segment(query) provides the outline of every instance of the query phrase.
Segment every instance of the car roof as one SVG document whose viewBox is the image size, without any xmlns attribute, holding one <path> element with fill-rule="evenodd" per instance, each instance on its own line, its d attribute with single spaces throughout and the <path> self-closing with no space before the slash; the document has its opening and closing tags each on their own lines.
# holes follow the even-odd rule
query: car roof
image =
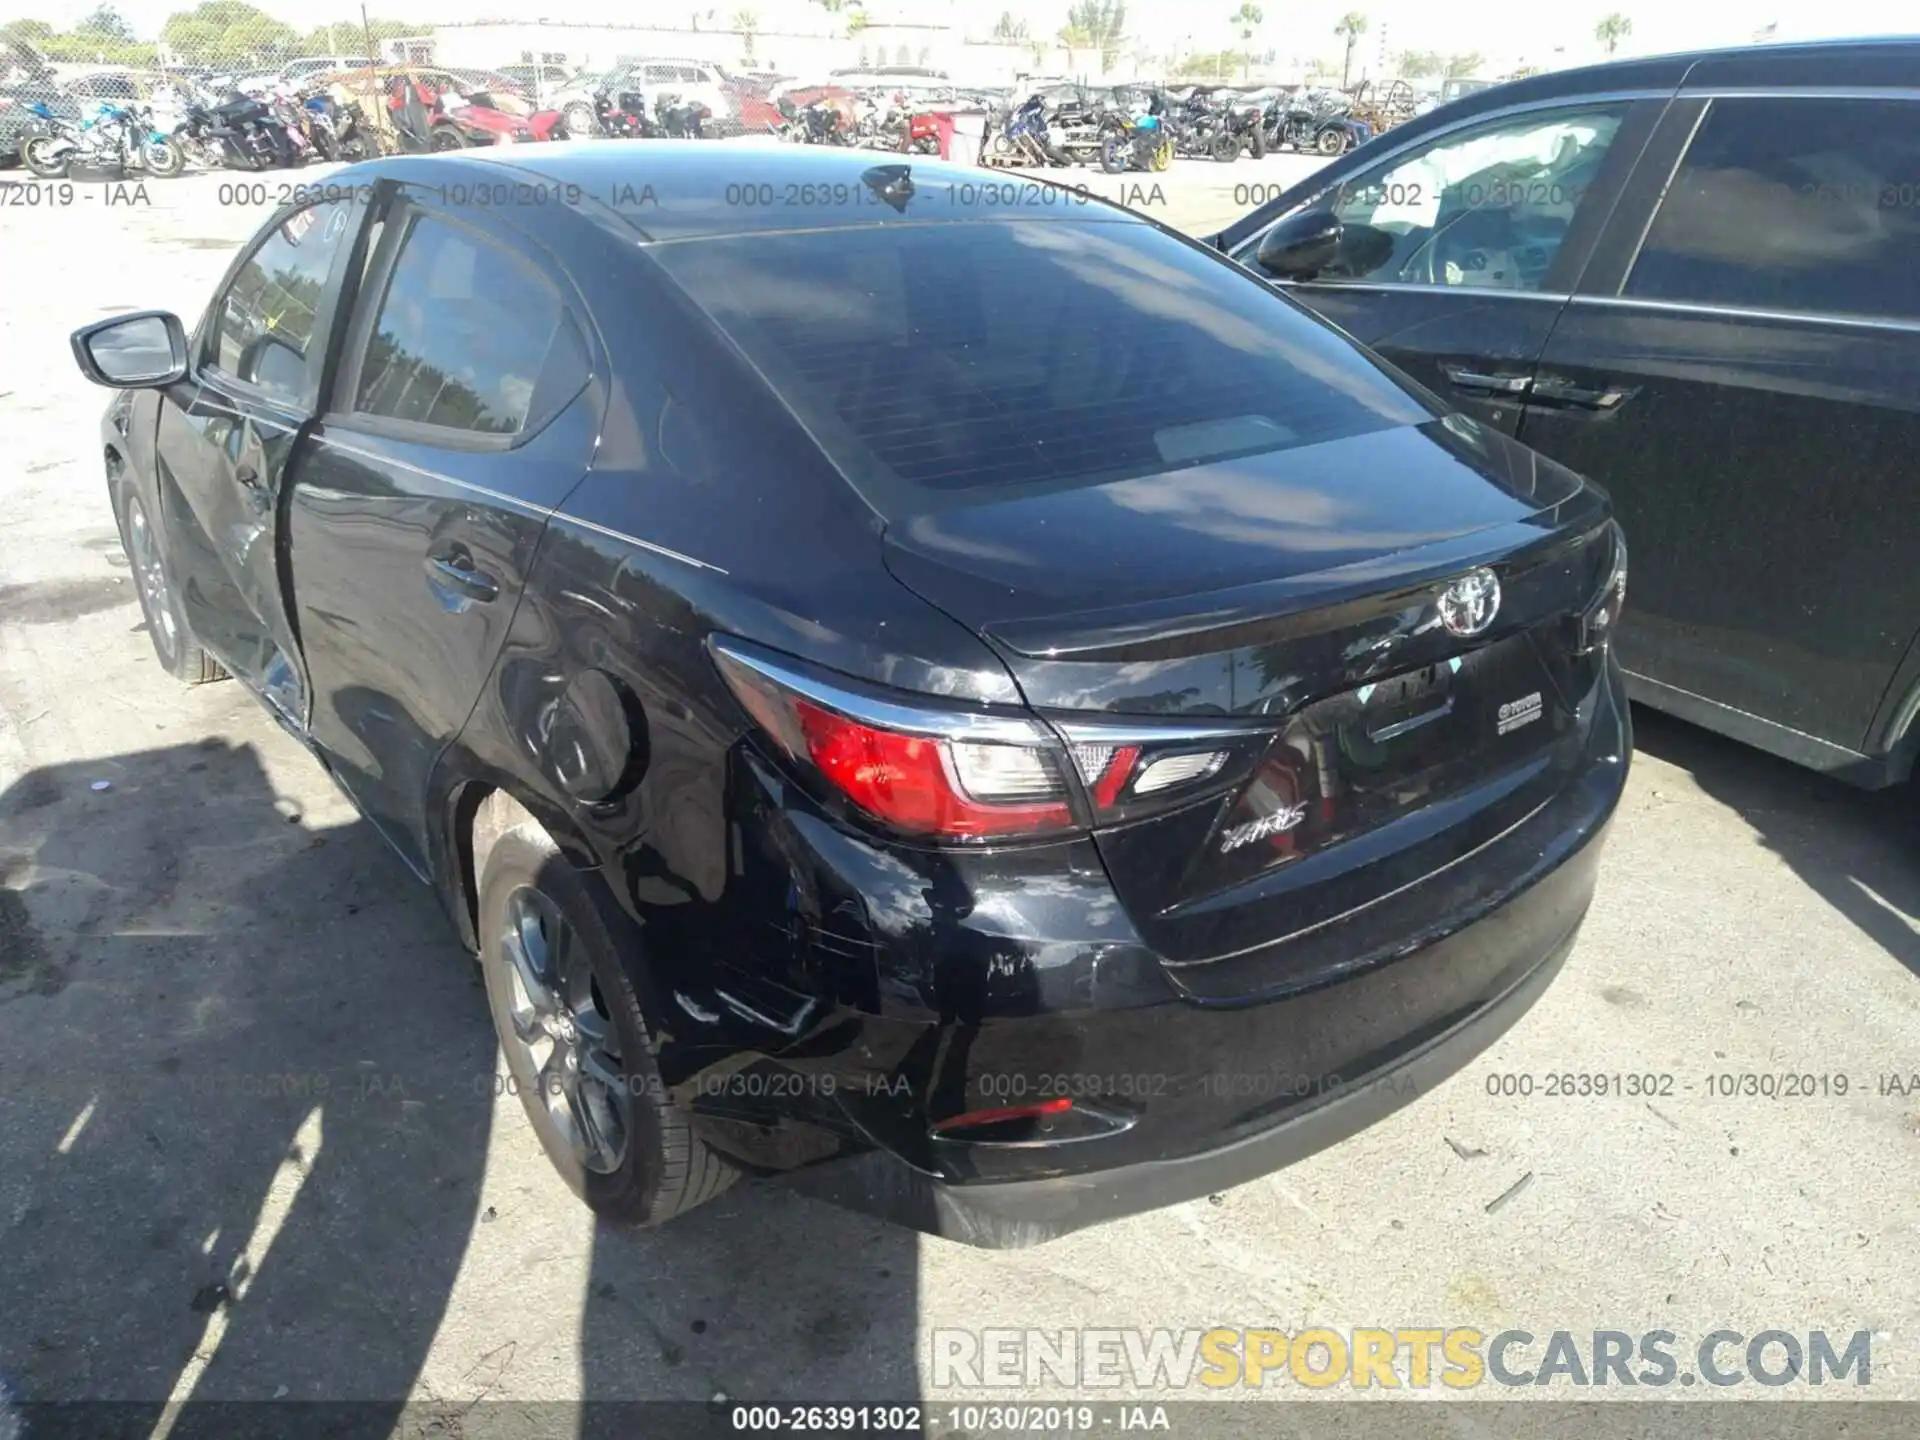
<svg viewBox="0 0 1920 1440">
<path fill-rule="evenodd" d="M 498 183 L 502 171 L 518 172 L 529 182 L 576 192 L 581 206 L 619 215 L 647 242 L 841 228 L 872 224 L 1022 220 L 1152 225 L 1151 221 L 1082 189 L 1044 181 L 1003 179 L 973 167 L 925 157 L 832 147 L 660 140 L 634 146 L 577 144 L 487 147 L 443 154 L 386 157 L 351 167 L 355 179 L 380 177 L 446 188 L 457 196 L 460 184 Z M 914 191 L 900 212 L 876 193 L 898 171 L 907 171 Z"/>
</svg>

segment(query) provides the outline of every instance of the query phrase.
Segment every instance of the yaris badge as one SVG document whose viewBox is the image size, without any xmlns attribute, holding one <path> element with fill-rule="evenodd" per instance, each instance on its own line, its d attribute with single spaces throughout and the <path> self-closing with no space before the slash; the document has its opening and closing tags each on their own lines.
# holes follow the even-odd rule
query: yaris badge
<svg viewBox="0 0 1920 1440">
<path fill-rule="evenodd" d="M 1437 609 L 1442 625 L 1448 633 L 1462 637 L 1478 635 L 1492 625 L 1502 599 L 1498 577 L 1490 569 L 1480 568 L 1449 582 L 1437 597 Z"/>
</svg>

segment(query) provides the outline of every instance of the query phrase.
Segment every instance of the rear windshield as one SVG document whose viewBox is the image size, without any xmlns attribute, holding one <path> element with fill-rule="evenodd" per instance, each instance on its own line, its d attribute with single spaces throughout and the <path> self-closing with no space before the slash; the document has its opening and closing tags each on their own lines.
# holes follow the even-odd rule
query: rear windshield
<svg viewBox="0 0 1920 1440">
<path fill-rule="evenodd" d="M 1324 442 L 1433 418 L 1431 412 L 1376 362 L 1247 274 L 1146 225 L 1111 221 L 985 221 L 920 224 L 890 220 L 865 226 L 679 241 L 657 245 L 651 252 L 756 366 L 873 506 L 889 520 L 1030 491 L 1092 484 Z"/>
</svg>

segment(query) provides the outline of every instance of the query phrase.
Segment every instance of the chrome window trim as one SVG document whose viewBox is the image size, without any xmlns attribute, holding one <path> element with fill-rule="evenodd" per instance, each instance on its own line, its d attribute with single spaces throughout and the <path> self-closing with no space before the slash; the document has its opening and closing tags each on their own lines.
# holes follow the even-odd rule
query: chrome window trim
<svg viewBox="0 0 1920 1440">
<path fill-rule="evenodd" d="M 1542 110 L 1589 108 L 1593 106 L 1624 102 L 1631 103 L 1646 100 L 1670 100 L 1678 93 L 1671 87 L 1598 91 L 1520 102 L 1475 114 L 1408 140 L 1374 157 L 1375 161 L 1390 161 L 1443 138 L 1487 123 Z M 1340 184 L 1343 180 L 1331 180 L 1322 188 L 1311 193 L 1297 205 L 1279 215 L 1268 225 L 1254 232 L 1228 257 L 1244 265 L 1257 250 L 1258 242 L 1273 225 L 1309 206 Z M 1349 173 L 1360 174 L 1376 167 L 1366 166 Z M 1415 289 L 1430 289 L 1435 287 L 1409 286 Z"/>
<path fill-rule="evenodd" d="M 1572 296 L 1566 292 L 1535 292 L 1486 287 L 1433 285 L 1408 282 L 1345 281 L 1334 280 L 1289 281 L 1271 280 L 1284 293 L 1296 288 L 1330 292 L 1374 292 L 1399 293 L 1403 292 L 1471 294 L 1476 298 L 1497 296 L 1522 300 L 1549 301 L 1558 304 L 1565 304 Z"/>
<path fill-rule="evenodd" d="M 1912 333 L 1920 332 L 1920 318 L 1906 319 L 1809 311 L 1785 311 L 1696 302 L 1650 299 L 1621 294 L 1578 294 L 1572 297 L 1572 304 L 1642 309 L 1702 317 L 1776 321 Z"/>
<path fill-rule="evenodd" d="M 1848 86 L 1767 86 L 1683 85 L 1675 99 L 1755 98 L 1762 99 L 1882 99 L 1914 102 L 1920 100 L 1920 87 Z"/>
</svg>

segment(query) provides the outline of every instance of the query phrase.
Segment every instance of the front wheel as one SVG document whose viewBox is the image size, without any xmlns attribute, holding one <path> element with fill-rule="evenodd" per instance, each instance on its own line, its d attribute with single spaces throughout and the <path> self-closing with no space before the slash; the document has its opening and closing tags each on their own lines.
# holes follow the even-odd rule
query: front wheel
<svg viewBox="0 0 1920 1440">
<path fill-rule="evenodd" d="M 123 542 L 135 582 L 136 593 L 156 656 L 167 672 L 188 685 L 198 685 L 223 678 L 228 673 L 192 639 L 181 611 L 160 538 L 153 528 L 144 504 L 130 482 L 123 487 L 120 518 Z"/>
<path fill-rule="evenodd" d="M 515 1089 L 548 1157 L 567 1184 L 597 1215 L 619 1224 L 655 1226 L 725 1191 L 739 1172 L 705 1145 L 667 1095 L 656 1061 L 651 1033 L 627 960 L 639 938 L 631 924 L 535 822 L 526 821 L 500 835 L 486 854 L 479 886 L 478 923 L 484 984 L 507 1072 L 501 1081 Z"/>
<path fill-rule="evenodd" d="M 1237 160 L 1241 147 L 1238 138 L 1230 135 L 1218 136 L 1211 144 L 1210 153 L 1217 162 L 1228 163 Z"/>
<path fill-rule="evenodd" d="M 142 163 L 149 172 L 160 178 L 169 178 L 180 175 L 186 167 L 186 155 L 177 143 L 166 137 L 152 137 L 143 145 L 141 153 Z"/>
<path fill-rule="evenodd" d="M 466 142 L 460 132 L 451 126 L 439 126 L 432 131 L 430 149 L 436 152 L 452 151 L 466 148 Z"/>
<path fill-rule="evenodd" d="M 570 138 L 586 138 L 595 135 L 599 129 L 596 113 L 592 105 L 582 102 L 571 102 L 562 109 L 562 121 Z"/>
<path fill-rule="evenodd" d="M 1154 151 L 1151 162 L 1151 170 L 1155 172 L 1164 172 L 1169 169 L 1174 158 L 1174 144 L 1170 141 L 1163 141 L 1159 147 Z"/>
<path fill-rule="evenodd" d="M 1128 168 L 1131 143 L 1116 137 L 1108 137 L 1102 144 L 1099 157 L 1100 167 L 1104 173 L 1113 174 L 1123 173 Z"/>
<path fill-rule="evenodd" d="M 1338 156 L 1346 151 L 1348 138 L 1345 132 L 1335 129 L 1328 129 L 1320 132 L 1316 138 L 1316 148 L 1320 154 L 1327 156 Z"/>
<path fill-rule="evenodd" d="M 38 135 L 29 138 L 22 143 L 19 154 L 25 167 L 39 179 L 59 179 L 67 176 L 73 151 L 63 140 L 56 136 Z"/>
</svg>

